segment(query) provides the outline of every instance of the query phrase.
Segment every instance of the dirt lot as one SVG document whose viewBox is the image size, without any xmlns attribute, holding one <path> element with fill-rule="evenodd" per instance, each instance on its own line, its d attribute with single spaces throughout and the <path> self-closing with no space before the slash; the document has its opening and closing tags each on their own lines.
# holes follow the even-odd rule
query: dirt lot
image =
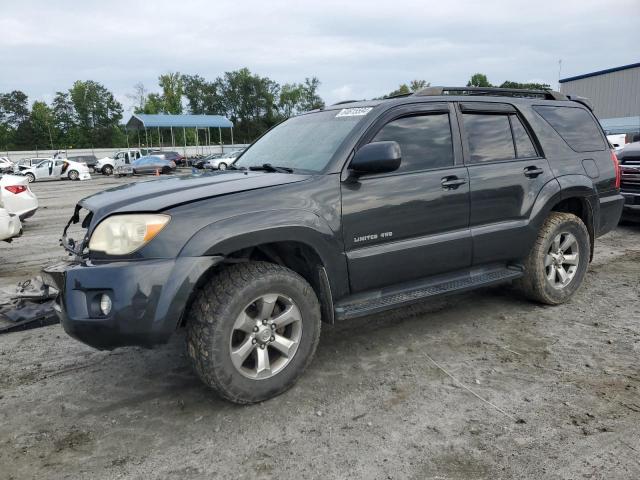
<svg viewBox="0 0 640 480">
<path fill-rule="evenodd" d="M 197 382 L 184 354 L 184 337 L 178 334 L 170 344 L 153 350 L 125 349 L 101 353 L 68 338 L 59 325 L 0 336 L 0 479 L 60 478 L 97 479 L 105 478 L 228 479 L 242 478 L 491 479 L 503 478 L 640 479 L 640 227 L 625 226 L 600 239 L 583 288 L 570 303 L 553 308 L 527 303 L 506 287 L 487 289 L 332 327 L 324 326 L 316 359 L 298 385 L 281 397 L 255 406 L 239 407 L 223 402 Z M 57 238 L 77 199 L 120 180 L 101 179 L 83 183 L 34 184 L 42 206 L 17 242 L 0 247 L 0 287 L 35 274 L 43 263 L 60 255 Z"/>
</svg>

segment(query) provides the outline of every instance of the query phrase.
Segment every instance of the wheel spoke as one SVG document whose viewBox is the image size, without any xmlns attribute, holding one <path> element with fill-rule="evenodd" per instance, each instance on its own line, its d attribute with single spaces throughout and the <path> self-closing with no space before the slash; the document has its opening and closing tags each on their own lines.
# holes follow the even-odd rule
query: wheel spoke
<svg viewBox="0 0 640 480">
<path fill-rule="evenodd" d="M 575 237 L 571 234 L 567 234 L 564 240 L 559 247 L 562 252 L 566 251 L 576 243 L 576 241 Z"/>
<path fill-rule="evenodd" d="M 579 254 L 577 253 L 573 253 L 575 254 L 564 255 L 564 263 L 571 265 L 578 265 L 579 261 Z"/>
<path fill-rule="evenodd" d="M 259 301 L 259 307 L 260 311 L 259 316 L 260 319 L 269 319 L 271 316 L 275 307 L 278 297 L 277 295 L 266 295 L 261 297 Z"/>
<path fill-rule="evenodd" d="M 269 345 L 280 351 L 284 356 L 288 357 L 291 350 L 296 344 L 296 342 L 292 341 L 281 335 L 275 334 L 275 340 Z"/>
<path fill-rule="evenodd" d="M 560 247 L 561 236 L 559 233 L 554 239 L 552 243 L 552 248 L 554 252 L 556 252 L 558 251 Z"/>
<path fill-rule="evenodd" d="M 557 269 L 558 275 L 559 275 L 562 282 L 562 283 L 566 283 L 569 277 L 566 271 L 563 266 L 558 266 Z"/>
<path fill-rule="evenodd" d="M 276 329 L 279 329 L 283 327 L 301 319 L 300 313 L 297 307 L 293 305 L 288 305 L 278 316 L 272 319 L 273 323 L 276 325 Z"/>
<path fill-rule="evenodd" d="M 255 320 L 249 316 L 243 311 L 238 317 L 234 325 L 234 330 L 240 330 L 247 333 L 251 333 L 255 325 Z"/>
<path fill-rule="evenodd" d="M 556 273 L 556 267 L 555 265 L 551 265 L 547 274 L 547 279 L 552 282 L 555 283 Z"/>
<path fill-rule="evenodd" d="M 554 259 L 552 255 L 551 254 L 547 254 L 544 259 L 544 267 L 548 267 L 552 265 L 554 261 Z"/>
<path fill-rule="evenodd" d="M 256 363 L 256 368 L 257 376 L 269 376 L 271 369 L 268 351 L 265 347 L 264 349 L 259 348 L 256 351 L 257 360 Z"/>
<path fill-rule="evenodd" d="M 256 345 L 252 344 L 252 339 L 248 335 L 246 339 L 237 349 L 231 351 L 231 355 L 232 361 L 237 368 L 240 368 Z"/>
</svg>

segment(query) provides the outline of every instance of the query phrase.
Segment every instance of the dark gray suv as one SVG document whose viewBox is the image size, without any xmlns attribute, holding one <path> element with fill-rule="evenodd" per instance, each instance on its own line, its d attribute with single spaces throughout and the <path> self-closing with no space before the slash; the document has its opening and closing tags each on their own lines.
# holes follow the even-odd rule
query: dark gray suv
<svg viewBox="0 0 640 480">
<path fill-rule="evenodd" d="M 512 280 L 532 300 L 551 305 L 563 303 L 579 289 L 593 254 L 594 241 L 617 225 L 623 205 L 617 161 L 587 101 L 547 91 L 431 87 L 411 95 L 376 101 L 343 103 L 290 118 L 263 135 L 226 171 L 122 186 L 82 199 L 63 234 L 63 245 L 73 256 L 72 261 L 46 268 L 46 275 L 59 288 L 58 312 L 67 333 L 101 350 L 130 345 L 150 346 L 165 342 L 179 327 L 187 328 L 187 351 L 200 378 L 227 399 L 240 403 L 258 402 L 275 396 L 292 386 L 312 359 L 320 334 L 321 321 L 332 323 L 435 297 Z M 68 225 L 79 222 L 85 230 L 81 239 L 68 237 Z"/>
</svg>

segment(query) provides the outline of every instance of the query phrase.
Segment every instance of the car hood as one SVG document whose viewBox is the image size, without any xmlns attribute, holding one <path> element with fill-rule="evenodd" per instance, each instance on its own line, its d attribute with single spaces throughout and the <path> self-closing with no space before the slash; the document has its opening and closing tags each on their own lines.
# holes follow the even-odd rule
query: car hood
<svg viewBox="0 0 640 480">
<path fill-rule="evenodd" d="M 140 182 L 119 186 L 93 195 L 80 201 L 79 205 L 89 210 L 93 213 L 92 223 L 95 224 L 106 216 L 115 213 L 138 212 L 153 212 L 162 211 L 174 206 L 225 195 L 303 181 L 310 177 L 306 175 L 242 171 L 225 171 L 202 175 L 181 176 Z"/>
</svg>

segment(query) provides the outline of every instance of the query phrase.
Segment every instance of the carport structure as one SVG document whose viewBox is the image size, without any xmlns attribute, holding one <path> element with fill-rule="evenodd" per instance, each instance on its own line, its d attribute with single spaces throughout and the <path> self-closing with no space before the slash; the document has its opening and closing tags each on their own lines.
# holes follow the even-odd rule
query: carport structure
<svg viewBox="0 0 640 480">
<path fill-rule="evenodd" d="M 228 118 L 218 115 L 195 115 L 187 114 L 183 115 L 161 114 L 134 114 L 126 124 L 126 128 L 139 131 L 144 129 L 146 144 L 152 147 L 149 143 L 148 129 L 157 129 L 160 144 L 159 147 L 162 147 L 162 133 L 161 129 L 170 129 L 171 144 L 175 149 L 175 138 L 174 129 L 182 129 L 186 157 L 186 129 L 191 128 L 195 129 L 196 137 L 196 148 L 200 147 L 199 136 L 200 129 L 205 131 L 205 142 L 202 146 L 211 146 L 211 128 L 218 129 L 219 141 L 221 148 L 223 144 L 222 137 L 222 128 L 229 128 L 231 132 L 231 144 L 233 144 L 233 124 Z"/>
</svg>

